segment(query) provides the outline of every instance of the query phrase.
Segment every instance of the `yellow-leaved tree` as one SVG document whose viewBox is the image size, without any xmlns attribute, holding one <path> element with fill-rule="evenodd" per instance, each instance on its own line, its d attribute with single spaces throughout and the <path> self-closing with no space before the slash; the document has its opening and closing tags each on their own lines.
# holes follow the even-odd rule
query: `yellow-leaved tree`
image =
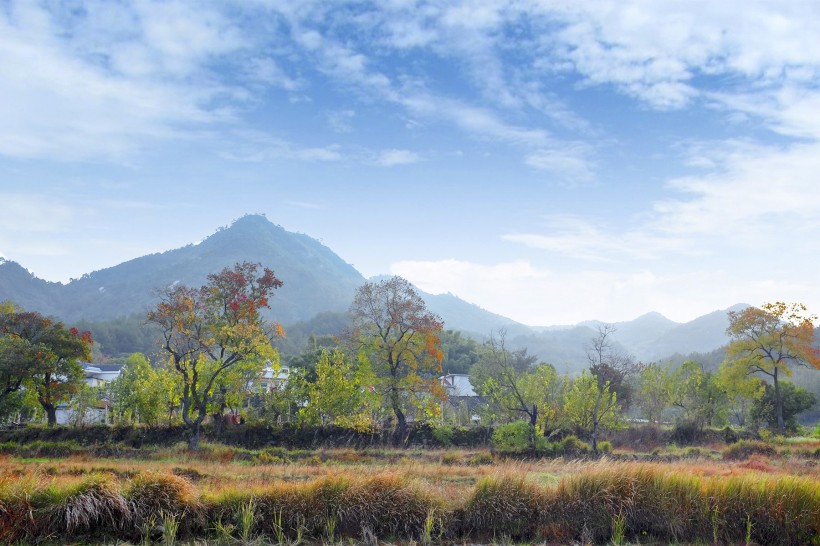
<svg viewBox="0 0 820 546">
<path fill-rule="evenodd" d="M 820 354 L 814 346 L 814 327 L 817 317 L 809 313 L 803 304 L 775 302 L 764 304 L 761 308 L 749 307 L 741 311 L 729 311 L 729 325 L 727 332 L 730 338 L 726 360 L 720 365 L 729 369 L 724 373 L 726 377 L 757 374 L 765 376 L 771 380 L 774 391 L 774 404 L 778 430 L 784 433 L 786 428 L 783 416 L 783 398 L 780 381 L 783 376 L 791 376 L 793 366 L 806 366 L 820 369 Z"/>
</svg>

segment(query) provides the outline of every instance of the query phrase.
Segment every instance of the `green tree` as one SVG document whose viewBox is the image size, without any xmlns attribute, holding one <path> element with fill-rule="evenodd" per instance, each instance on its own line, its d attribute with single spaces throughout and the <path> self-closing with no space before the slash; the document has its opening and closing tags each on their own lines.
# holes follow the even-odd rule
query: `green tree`
<svg viewBox="0 0 820 546">
<path fill-rule="evenodd" d="M 260 314 L 260 308 L 269 307 L 268 300 L 274 290 L 283 284 L 269 269 L 247 261 L 207 276 L 208 283 L 199 288 L 190 288 L 184 285 L 174 285 L 161 292 L 156 307 L 147 314 L 147 322 L 157 325 L 162 333 L 162 347 L 169 357 L 172 368 L 182 379 L 181 416 L 189 432 L 189 450 L 199 449 L 201 426 L 214 395 L 214 388 L 221 376 L 232 367 L 249 360 L 266 359 L 278 367 L 278 354 L 271 344 L 270 338 L 276 330 L 281 334 L 281 328 L 268 329 Z"/>
<path fill-rule="evenodd" d="M 590 435 L 593 452 L 598 455 L 598 442 L 599 430 L 607 427 L 603 424 L 608 421 L 610 413 L 622 410 L 617 398 L 621 397 L 631 399 L 631 388 L 627 381 L 627 376 L 638 368 L 630 357 L 616 350 L 610 338 L 616 329 L 610 325 L 599 326 L 597 333 L 587 351 L 587 356 L 590 374 L 594 379 L 595 390 L 589 413 L 590 425 Z"/>
<path fill-rule="evenodd" d="M 814 395 L 806 390 L 787 381 L 781 381 L 780 388 L 780 395 L 782 402 L 782 417 L 785 423 L 787 431 L 794 432 L 798 430 L 797 415 L 815 406 L 817 400 Z M 763 424 L 773 429 L 779 426 L 776 411 L 776 396 L 774 386 L 766 383 L 763 395 L 759 399 L 755 400 L 751 412 L 751 418 L 757 423 Z"/>
<path fill-rule="evenodd" d="M 739 426 L 746 426 L 751 411 L 756 401 L 763 396 L 765 389 L 765 383 L 760 377 L 748 375 L 743 367 L 735 366 L 721 366 L 718 370 L 717 383 L 728 398 L 731 415 Z"/>
<path fill-rule="evenodd" d="M 638 388 L 641 408 L 646 419 L 652 423 L 658 424 L 662 422 L 663 412 L 672 405 L 674 388 L 673 378 L 668 368 L 657 363 L 650 363 L 641 369 L 638 380 Z"/>
<path fill-rule="evenodd" d="M 460 331 L 446 330 L 440 334 L 443 357 L 441 365 L 443 374 L 469 374 L 472 367 L 479 359 L 480 346 L 476 341 L 468 337 L 463 336 Z"/>
<path fill-rule="evenodd" d="M 556 389 L 560 394 L 560 382 L 556 371 L 551 365 L 543 363 L 536 368 L 531 368 L 537 358 L 527 354 L 526 349 L 512 352 L 506 349 L 505 342 L 506 333 L 502 330 L 497 334 L 492 334 L 484 347 L 479 360 L 472 368 L 471 381 L 498 411 L 498 416 L 507 421 L 514 421 L 522 418 L 529 425 L 529 439 L 527 444 L 530 450 L 535 449 L 538 429 L 543 430 L 547 422 L 553 420 L 561 404 L 557 400 Z"/>
<path fill-rule="evenodd" d="M 599 379 L 587 370 L 584 370 L 581 376 L 575 379 L 565 394 L 564 405 L 564 414 L 568 423 L 587 437 L 593 437 L 593 433 L 618 427 L 621 409 L 617 402 L 617 393 L 610 391 L 608 382 L 601 385 Z"/>
<path fill-rule="evenodd" d="M 706 426 L 717 426 L 726 422 L 729 400 L 725 390 L 714 373 L 705 370 L 701 363 L 691 360 L 687 360 L 673 373 L 673 382 L 675 386 L 673 390 L 673 405 L 680 408 L 682 419 L 695 424 L 699 428 Z"/>
<path fill-rule="evenodd" d="M 89 332 L 81 332 L 75 328 L 67 328 L 63 323 L 44 316 L 36 312 L 25 312 L 6 302 L 0 310 L 0 352 L 4 358 L 0 366 L 0 383 L 3 389 L 3 398 L 25 386 L 34 395 L 46 414 L 48 426 L 56 425 L 56 409 L 59 404 L 67 401 L 78 389 L 84 376 L 81 361 L 90 359 L 93 341 Z"/>
<path fill-rule="evenodd" d="M 112 382 L 111 387 L 116 402 L 115 406 L 118 416 L 129 415 L 135 421 L 156 427 L 168 414 L 173 400 L 178 397 L 179 385 L 173 384 L 175 378 L 167 368 L 154 368 L 147 357 L 140 353 L 135 353 L 127 357 L 119 377 Z"/>
<path fill-rule="evenodd" d="M 427 310 L 425 303 L 409 282 L 399 276 L 375 283 L 366 283 L 357 290 L 350 311 L 353 328 L 353 339 L 358 345 L 360 351 L 370 362 L 375 375 L 377 392 L 381 393 L 396 419 L 395 437 L 400 440 L 405 439 L 407 428 L 407 413 L 411 407 L 430 416 L 440 411 L 439 401 L 444 400 L 444 392 L 437 378 L 441 371 L 442 351 L 439 337 L 443 327 L 441 318 Z"/>
<path fill-rule="evenodd" d="M 374 423 L 373 416 L 374 410 L 378 405 L 378 396 L 371 389 L 375 379 L 366 360 L 357 365 L 349 360 L 343 352 L 337 349 L 332 352 L 323 351 L 316 366 L 316 381 L 307 385 L 308 404 L 300 413 L 310 422 L 322 424 L 332 424 L 357 430 L 371 430 Z"/>
<path fill-rule="evenodd" d="M 727 332 L 730 338 L 726 359 L 721 366 L 737 368 L 747 375 L 759 374 L 771 379 L 774 391 L 774 411 L 778 429 L 781 433 L 786 431 L 786 424 L 783 412 L 783 398 L 780 385 L 782 376 L 792 376 L 792 366 L 806 366 L 820 369 L 820 355 L 814 345 L 814 323 L 818 317 L 808 314 L 805 305 L 797 303 L 788 304 L 781 302 L 765 303 L 761 308 L 750 307 L 740 311 L 729 312 L 729 325 Z"/>
</svg>

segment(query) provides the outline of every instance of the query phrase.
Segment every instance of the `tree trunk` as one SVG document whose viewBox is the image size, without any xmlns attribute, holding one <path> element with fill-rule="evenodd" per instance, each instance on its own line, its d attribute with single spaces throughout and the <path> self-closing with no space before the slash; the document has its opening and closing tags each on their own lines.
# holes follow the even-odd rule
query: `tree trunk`
<svg viewBox="0 0 820 546">
<path fill-rule="evenodd" d="M 779 382 L 778 373 L 778 369 L 776 366 L 772 375 L 775 392 L 775 410 L 778 430 L 781 434 L 785 434 L 785 424 L 783 416 L 783 402 Z"/>
<path fill-rule="evenodd" d="M 593 454 L 598 456 L 598 445 L 597 441 L 598 435 L 599 423 L 600 419 L 599 414 L 603 395 L 603 391 L 606 385 L 602 383 L 601 377 L 597 377 L 597 391 L 595 404 L 592 413 L 592 432 L 591 436 Z"/>
<path fill-rule="evenodd" d="M 189 439 L 188 447 L 189 451 L 198 451 L 200 446 L 201 428 L 201 421 L 196 421 L 191 428 L 191 435 Z"/>
<path fill-rule="evenodd" d="M 529 429 L 529 436 L 528 441 L 530 450 L 535 453 L 536 447 L 536 427 L 538 415 L 538 410 L 537 405 L 533 404 L 532 410 L 529 415 L 530 416 Z"/>
<path fill-rule="evenodd" d="M 56 407 L 53 403 L 41 402 L 41 404 L 46 413 L 47 419 L 47 426 L 52 427 L 57 424 L 56 411 Z"/>
<path fill-rule="evenodd" d="M 407 426 L 406 417 L 401 408 L 399 392 L 394 389 L 391 394 L 391 405 L 397 420 L 394 435 L 394 441 L 398 446 L 404 443 L 407 430 Z"/>
</svg>

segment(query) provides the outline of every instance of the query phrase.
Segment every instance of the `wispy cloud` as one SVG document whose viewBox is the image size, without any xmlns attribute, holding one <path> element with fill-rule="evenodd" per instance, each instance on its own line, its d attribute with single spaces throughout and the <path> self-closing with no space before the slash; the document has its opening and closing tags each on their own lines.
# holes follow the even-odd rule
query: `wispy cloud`
<svg viewBox="0 0 820 546">
<path fill-rule="evenodd" d="M 481 302 L 482 306 L 530 325 L 573 324 L 593 317 L 612 322 L 633 319 L 650 311 L 657 311 L 674 320 L 685 321 L 751 298 L 755 301 L 766 301 L 771 290 L 762 279 L 730 278 L 730 274 L 721 271 L 709 272 L 686 271 L 669 273 L 652 267 L 637 267 L 624 271 L 601 268 L 563 270 L 536 266 L 528 261 L 503 262 L 488 265 L 459 260 L 413 261 L 392 263 L 391 273 L 403 276 L 424 290 L 433 293 L 453 291 L 468 301 Z M 783 288 L 784 298 L 806 293 L 805 286 L 795 285 Z"/>
<path fill-rule="evenodd" d="M 409 150 L 397 149 L 381 151 L 376 159 L 376 164 L 387 167 L 410 164 L 418 162 L 420 159 L 419 155 Z"/>
</svg>

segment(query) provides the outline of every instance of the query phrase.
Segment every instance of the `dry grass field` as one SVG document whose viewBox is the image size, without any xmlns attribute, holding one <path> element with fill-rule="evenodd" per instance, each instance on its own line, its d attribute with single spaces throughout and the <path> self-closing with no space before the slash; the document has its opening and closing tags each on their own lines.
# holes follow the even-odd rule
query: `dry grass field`
<svg viewBox="0 0 820 546">
<path fill-rule="evenodd" d="M 650 460 L 632 461 L 633 455 L 624 451 L 600 460 L 514 460 L 498 458 L 482 450 L 346 450 L 306 451 L 264 450 L 251 453 L 213 444 L 192 456 L 181 447 L 153 450 L 135 458 L 97 457 L 76 453 L 64 458 L 0 455 L 0 544 L 312 544 L 394 543 L 417 544 L 539 543 L 544 544 L 667 544 L 671 543 L 820 545 L 820 442 L 784 446 L 708 447 L 658 454 Z"/>
</svg>

